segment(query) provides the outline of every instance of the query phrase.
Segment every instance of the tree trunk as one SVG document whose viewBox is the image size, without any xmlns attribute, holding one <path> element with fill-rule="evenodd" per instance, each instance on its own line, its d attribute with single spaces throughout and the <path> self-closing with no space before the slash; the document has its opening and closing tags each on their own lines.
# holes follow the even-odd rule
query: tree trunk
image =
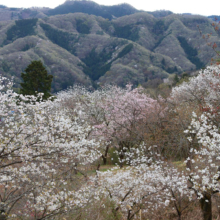
<svg viewBox="0 0 220 220">
<path fill-rule="evenodd" d="M 131 220 L 132 219 L 131 214 L 131 210 L 129 208 L 128 213 L 128 215 L 127 220 Z"/>
<path fill-rule="evenodd" d="M 114 218 L 116 220 L 120 219 L 117 217 L 119 217 L 118 214 L 119 207 L 118 207 L 114 209 L 113 207 L 112 211 L 114 216 Z"/>
<path fill-rule="evenodd" d="M 75 163 L 74 170 L 74 171 L 75 176 L 78 172 L 77 171 L 77 163 Z M 0 220 L 1 220 L 1 219 L 0 218 Z"/>
<path fill-rule="evenodd" d="M 106 157 L 102 155 L 103 161 L 103 165 L 106 165 L 107 163 L 107 158 Z"/>
<path fill-rule="evenodd" d="M 107 163 L 108 149 L 109 151 L 109 144 L 106 148 L 105 153 L 106 154 L 102 155 L 103 160 L 103 164 L 106 165 Z"/>
<path fill-rule="evenodd" d="M 206 220 L 212 220 L 212 207 L 211 194 L 210 194 L 206 192 L 204 193 L 203 194 L 203 198 L 200 199 L 200 202 L 203 215 L 203 219 Z"/>
<path fill-rule="evenodd" d="M 123 162 L 121 162 L 124 158 L 124 155 L 122 153 L 119 157 L 120 159 L 120 168 L 124 167 L 123 166 Z"/>
</svg>

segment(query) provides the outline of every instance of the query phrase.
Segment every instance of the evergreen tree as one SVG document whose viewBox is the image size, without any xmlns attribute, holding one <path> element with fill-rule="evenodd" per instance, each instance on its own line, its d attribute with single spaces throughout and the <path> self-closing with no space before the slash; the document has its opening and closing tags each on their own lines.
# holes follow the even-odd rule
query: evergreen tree
<svg viewBox="0 0 220 220">
<path fill-rule="evenodd" d="M 51 95 L 50 93 L 53 76 L 52 75 L 48 75 L 47 71 L 43 65 L 41 61 L 32 61 L 30 65 L 25 69 L 25 73 L 21 73 L 21 76 L 23 80 L 23 83 L 19 84 L 21 85 L 20 93 L 24 95 L 36 95 L 39 93 L 44 93 L 43 98 L 44 100 L 48 99 Z"/>
</svg>

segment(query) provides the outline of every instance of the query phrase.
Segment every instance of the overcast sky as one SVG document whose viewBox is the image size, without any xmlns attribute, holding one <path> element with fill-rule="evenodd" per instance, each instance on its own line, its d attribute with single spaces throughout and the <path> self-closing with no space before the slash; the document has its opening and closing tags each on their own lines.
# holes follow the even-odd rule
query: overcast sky
<svg viewBox="0 0 220 220">
<path fill-rule="evenodd" d="M 147 11 L 164 10 L 169 10 L 175 13 L 188 13 L 204 15 L 220 15 L 220 0 L 210 0 L 212 1 L 206 0 L 94 0 L 96 3 L 104 5 L 113 5 L 123 3 L 127 3 L 135 7 L 135 8 Z M 66 0 L 0 0 L 0 5 L 5 5 L 8 7 L 17 7 L 22 8 L 35 7 L 48 7 L 53 8 L 64 3 Z"/>
</svg>

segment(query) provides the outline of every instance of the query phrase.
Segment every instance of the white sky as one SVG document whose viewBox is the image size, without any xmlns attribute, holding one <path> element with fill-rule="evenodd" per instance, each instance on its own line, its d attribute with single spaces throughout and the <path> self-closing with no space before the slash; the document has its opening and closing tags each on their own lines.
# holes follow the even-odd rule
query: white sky
<svg viewBox="0 0 220 220">
<path fill-rule="evenodd" d="M 204 15 L 220 15 L 220 0 L 210 0 L 212 1 L 204 0 L 93 0 L 97 3 L 103 5 L 113 5 L 123 3 L 127 3 L 138 9 L 147 11 L 164 10 L 169 10 L 175 13 L 188 13 Z M 4 5 L 8 7 L 28 8 L 29 7 L 48 7 L 53 8 L 64 3 L 66 1 L 64 0 L 10 0 L 0 0 L 0 5 Z"/>
</svg>

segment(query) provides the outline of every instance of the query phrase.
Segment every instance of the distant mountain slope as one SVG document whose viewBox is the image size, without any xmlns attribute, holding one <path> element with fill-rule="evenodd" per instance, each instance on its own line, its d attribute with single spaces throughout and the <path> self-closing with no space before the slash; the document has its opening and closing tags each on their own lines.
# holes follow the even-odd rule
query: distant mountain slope
<svg viewBox="0 0 220 220">
<path fill-rule="evenodd" d="M 66 1 L 65 3 L 55 8 L 48 11 L 48 15 L 53 15 L 64 14 L 80 12 L 82 13 L 91 14 L 105 18 L 112 19 L 112 15 L 107 11 L 102 9 L 102 7 L 96 3 L 91 1 Z"/>
<path fill-rule="evenodd" d="M 8 8 L 4 5 L 0 5 L 0 21 L 4 21 L 21 19 L 40 18 L 56 15 L 62 14 L 75 13 L 80 13 L 78 12 L 85 13 L 91 15 L 102 16 L 100 17 L 106 18 L 110 20 L 114 18 L 132 14 L 139 12 L 140 11 L 136 9 L 130 5 L 126 3 L 112 6 L 106 6 L 100 5 L 92 1 L 83 0 L 83 1 L 77 0 L 79 1 L 73 1 L 69 0 L 64 3 L 65 4 L 60 5 L 53 9 L 45 8 L 34 8 L 36 7 L 24 9 L 20 8 Z"/>
<path fill-rule="evenodd" d="M 15 82 L 18 83 L 20 82 L 20 75 L 23 70 L 30 64 L 32 60 L 42 60 L 47 68 L 48 73 L 54 75 L 52 87 L 54 91 L 58 91 L 73 85 L 75 83 L 80 83 L 88 86 L 92 85 L 91 80 L 86 76 L 78 65 L 81 61 L 76 57 L 60 47 L 57 47 L 56 45 L 45 39 L 40 38 L 37 36 L 28 36 L 26 37 L 17 39 L 12 43 L 7 45 L 0 49 L 0 73 L 8 77 L 12 76 L 15 78 Z"/>
<path fill-rule="evenodd" d="M 63 4 L 55 8 L 48 11 L 47 15 L 54 15 L 63 14 L 74 13 L 78 12 L 85 13 L 91 15 L 102 16 L 100 17 L 106 18 L 110 20 L 114 18 L 115 17 L 121 17 L 127 15 L 133 14 L 139 11 L 133 7 L 128 4 L 123 4 L 111 6 L 103 6 L 96 3 L 92 1 L 85 1 L 87 0 L 79 1 L 74 1 L 68 0 L 70 1 L 67 1 Z"/>
<path fill-rule="evenodd" d="M 130 5 L 125 3 L 122 4 L 110 6 L 102 6 L 102 9 L 107 11 L 111 14 L 116 17 L 121 17 L 126 15 L 130 15 L 138 12 L 140 11 L 136 9 Z"/>
<path fill-rule="evenodd" d="M 112 83 L 123 86 L 130 82 L 136 85 L 150 83 L 158 79 L 162 80 L 169 77 L 173 74 L 179 74 L 185 71 L 190 71 L 198 69 L 208 64 L 211 58 L 216 56 L 214 52 L 201 37 L 196 25 L 199 25 L 203 33 L 213 33 L 209 40 L 217 43 L 220 47 L 220 39 L 213 29 L 212 21 L 205 17 L 196 15 L 178 15 L 168 12 L 153 14 L 142 12 L 133 13 L 132 7 L 124 4 L 125 11 L 131 14 L 109 20 L 100 16 L 90 15 L 86 13 L 74 13 L 46 16 L 49 12 L 49 9 L 37 9 L 39 13 L 43 13 L 46 17 L 19 20 L 13 21 L 0 21 L 0 74 L 7 76 L 14 76 L 17 88 L 20 81 L 20 74 L 31 61 L 41 59 L 46 67 L 49 73 L 54 76 L 52 88 L 54 93 L 76 83 L 96 87 L 105 83 Z M 113 7 L 107 12 L 117 17 L 117 10 Z M 77 2 L 66 2 L 65 4 L 74 4 Z M 89 1 L 88 4 L 93 4 L 95 3 Z M 101 6 L 96 5 L 99 10 Z"/>
<path fill-rule="evenodd" d="M 47 17 L 47 15 L 45 13 L 50 9 L 46 8 L 30 8 L 26 9 L 18 8 L 8 8 L 5 6 L 0 6 L 0 21 L 5 21 L 16 20 L 23 19 L 36 18 L 40 18 Z"/>
<path fill-rule="evenodd" d="M 148 13 L 153 15 L 154 17 L 159 18 L 165 17 L 170 15 L 174 13 L 173 12 L 166 10 L 157 10 L 159 11 L 155 11 L 151 12 L 147 11 Z"/>
</svg>

